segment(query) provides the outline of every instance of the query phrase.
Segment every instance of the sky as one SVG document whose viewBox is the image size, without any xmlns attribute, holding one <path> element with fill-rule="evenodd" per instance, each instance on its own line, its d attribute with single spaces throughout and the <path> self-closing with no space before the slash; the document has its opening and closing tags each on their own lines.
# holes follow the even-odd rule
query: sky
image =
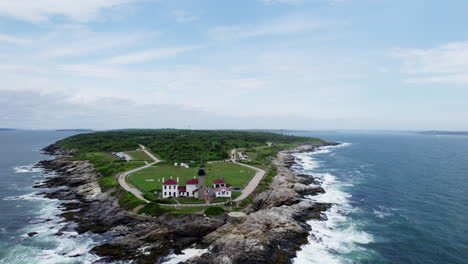
<svg viewBox="0 0 468 264">
<path fill-rule="evenodd" d="M 404 130 L 468 130 L 468 1 L 460 0 L 165 0 L 0 0 L 0 127 L 35 129 L 79 128 L 103 129 L 138 128 L 242 129 L 381 129 Z"/>
</svg>

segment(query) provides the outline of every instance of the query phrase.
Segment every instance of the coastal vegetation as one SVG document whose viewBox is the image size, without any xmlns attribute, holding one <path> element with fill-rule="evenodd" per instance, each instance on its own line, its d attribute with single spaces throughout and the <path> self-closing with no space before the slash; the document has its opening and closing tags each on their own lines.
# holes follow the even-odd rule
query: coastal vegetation
<svg viewBox="0 0 468 264">
<path fill-rule="evenodd" d="M 272 142 L 276 144 L 301 144 L 318 142 L 320 140 L 315 138 L 291 136 L 273 133 L 263 132 L 235 131 L 188 130 L 163 129 L 159 130 L 121 130 L 78 134 L 57 142 L 62 148 L 80 153 L 99 152 L 113 152 L 133 150 L 137 149 L 141 143 L 154 153 L 157 153 L 162 159 L 172 162 L 200 162 L 200 160 L 209 161 L 223 160 L 229 157 L 229 151 L 236 148 L 248 148 L 265 146 L 265 142 Z"/>
<path fill-rule="evenodd" d="M 211 206 L 207 208 L 204 212 L 206 215 L 210 216 L 214 216 L 222 214 L 222 213 L 226 211 L 221 207 L 215 206 Z"/>
<path fill-rule="evenodd" d="M 118 202 L 121 207 L 127 210 L 131 210 L 135 208 L 140 205 L 144 204 L 144 202 L 139 199 L 129 192 L 125 192 L 119 199 Z"/>
<path fill-rule="evenodd" d="M 305 137 L 299 137 L 263 132 L 233 131 L 207 131 L 162 129 L 164 130 L 125 130 L 89 133 L 76 135 L 57 142 L 58 147 L 71 152 L 72 160 L 87 160 L 91 162 L 99 176 L 98 182 L 103 192 L 110 191 L 111 196 L 116 197 L 120 206 L 127 210 L 133 210 L 143 204 L 138 213 L 152 216 L 156 216 L 167 213 L 177 215 L 201 212 L 208 208 L 204 206 L 182 206 L 186 204 L 204 204 L 204 201 L 193 198 L 180 197 L 171 199 L 161 199 L 158 194 L 162 187 L 163 179 L 178 179 L 182 184 L 186 181 L 195 177 L 199 166 L 203 164 L 207 172 L 206 185 L 212 185 L 213 181 L 223 177 L 230 187 L 235 187 L 231 198 L 212 198 L 210 203 L 223 203 L 237 198 L 242 193 L 235 188 L 243 189 L 255 174 L 255 170 L 230 162 L 231 152 L 234 148 L 239 152 L 245 152 L 250 158 L 238 161 L 267 171 L 253 194 L 258 194 L 268 189 L 276 173 L 276 167 L 271 163 L 279 151 L 300 145 L 319 143 L 321 139 Z M 147 204 L 130 193 L 123 190 L 117 180 L 117 174 L 141 167 L 148 163 L 154 161 L 143 151 L 139 149 L 141 144 L 163 161 L 151 166 L 135 172 L 125 177 L 128 183 L 142 191 L 143 197 L 151 202 Z M 232 206 L 241 208 L 251 203 L 253 199 L 253 195 Z M 113 154 L 113 152 L 123 152 L 133 159 L 126 161 Z M 184 162 L 189 164 L 188 168 L 174 166 L 174 162 Z M 209 209 L 208 213 L 214 215 L 225 209 Z M 164 204 L 181 204 L 177 207 L 164 206 Z"/>
</svg>

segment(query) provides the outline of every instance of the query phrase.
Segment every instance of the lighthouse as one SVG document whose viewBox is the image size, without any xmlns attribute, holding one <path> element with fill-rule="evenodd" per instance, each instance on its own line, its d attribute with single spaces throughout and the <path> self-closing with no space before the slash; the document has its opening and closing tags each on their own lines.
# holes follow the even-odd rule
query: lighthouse
<svg viewBox="0 0 468 264">
<path fill-rule="evenodd" d="M 204 167 L 200 167 L 198 171 L 198 181 L 199 185 L 198 190 L 198 199 L 201 200 L 205 200 L 205 179 L 206 173 Z"/>
</svg>

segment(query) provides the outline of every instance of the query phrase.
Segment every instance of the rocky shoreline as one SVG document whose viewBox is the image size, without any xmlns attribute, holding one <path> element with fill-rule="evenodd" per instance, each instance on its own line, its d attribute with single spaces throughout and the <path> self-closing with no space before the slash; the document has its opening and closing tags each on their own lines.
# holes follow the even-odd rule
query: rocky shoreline
<svg viewBox="0 0 468 264">
<path fill-rule="evenodd" d="M 301 199 L 306 195 L 312 195 L 324 192 L 312 176 L 294 173 L 291 167 L 297 163 L 292 153 L 311 152 L 323 146 L 337 145 L 338 143 L 325 141 L 319 144 L 304 145 L 294 149 L 280 152 L 274 162 L 278 169 L 278 175 L 274 177 L 269 189 L 257 195 L 251 204 L 242 210 L 246 215 L 239 221 L 229 221 L 227 212 L 213 218 L 195 214 L 179 216 L 168 215 L 157 217 L 143 217 L 125 211 L 119 206 L 116 198 L 111 195 L 113 190 L 102 193 L 98 184 L 98 176 L 89 162 L 70 160 L 70 155 L 53 145 L 44 149 L 45 154 L 58 155 L 55 159 L 38 162 L 37 166 L 53 172 L 53 176 L 34 187 L 43 188 L 60 188 L 42 194 L 47 197 L 62 200 L 62 217 L 67 221 L 74 224 L 74 228 L 80 233 L 91 232 L 105 234 L 111 237 L 110 241 L 92 248 L 92 252 L 102 257 L 102 261 L 123 260 L 132 260 L 136 263 L 159 263 L 170 253 L 179 253 L 184 249 L 192 246 L 209 249 L 205 254 L 190 259 L 185 263 L 291 263 L 301 245 L 308 242 L 310 226 L 305 223 L 310 219 L 322 219 L 322 212 L 330 208 L 331 204 L 317 203 Z M 60 231 L 55 235 L 61 235 Z M 309 185 L 315 183 L 314 187 Z"/>
</svg>

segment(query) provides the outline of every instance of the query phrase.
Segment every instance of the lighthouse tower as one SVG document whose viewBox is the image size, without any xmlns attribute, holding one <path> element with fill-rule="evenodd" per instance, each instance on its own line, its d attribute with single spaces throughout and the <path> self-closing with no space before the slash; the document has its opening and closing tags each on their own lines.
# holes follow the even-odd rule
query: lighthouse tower
<svg viewBox="0 0 468 264">
<path fill-rule="evenodd" d="M 200 167 L 198 171 L 198 185 L 199 183 L 198 192 L 198 199 L 201 200 L 205 200 L 205 179 L 206 173 L 204 167 Z"/>
</svg>

